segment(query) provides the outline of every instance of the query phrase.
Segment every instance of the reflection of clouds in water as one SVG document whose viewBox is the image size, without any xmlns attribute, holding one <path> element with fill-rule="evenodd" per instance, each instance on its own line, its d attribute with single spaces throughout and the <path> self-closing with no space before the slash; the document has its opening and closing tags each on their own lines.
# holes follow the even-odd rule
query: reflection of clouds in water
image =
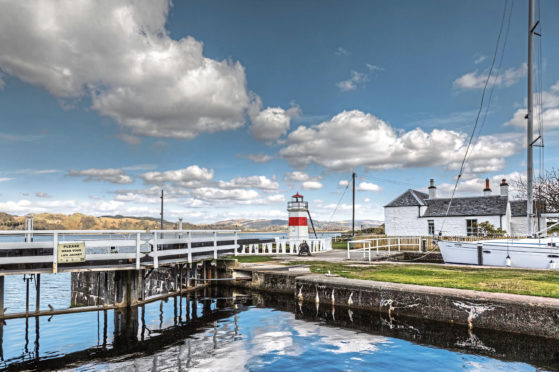
<svg viewBox="0 0 559 372">
<path fill-rule="evenodd" d="M 317 323 L 307 322 L 300 320 L 293 320 L 292 327 L 300 337 L 307 337 L 314 336 L 318 339 L 312 342 L 316 346 L 322 345 L 328 348 L 321 347 L 322 350 L 338 354 L 349 353 L 358 353 L 373 352 L 378 350 L 378 344 L 386 344 L 391 343 L 388 338 L 381 336 L 366 334 L 344 329 L 325 326 Z"/>
</svg>

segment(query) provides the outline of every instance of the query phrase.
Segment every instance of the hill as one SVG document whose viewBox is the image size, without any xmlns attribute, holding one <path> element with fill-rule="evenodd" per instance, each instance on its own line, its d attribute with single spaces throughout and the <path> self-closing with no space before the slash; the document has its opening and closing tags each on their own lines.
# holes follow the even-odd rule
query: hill
<svg viewBox="0 0 559 372">
<path fill-rule="evenodd" d="M 143 230 L 160 228 L 160 220 L 152 217 L 137 217 L 117 215 L 96 217 L 77 213 L 69 215 L 45 213 L 34 214 L 34 229 L 41 230 Z M 236 229 L 244 231 L 287 231 L 287 220 L 277 219 L 268 220 L 264 219 L 253 220 L 247 219 L 223 220 L 209 224 L 194 224 L 183 221 L 183 229 Z M 0 230 L 24 230 L 25 216 L 18 216 L 0 212 Z M 351 221 L 336 221 L 332 222 L 314 221 L 315 229 L 322 231 L 345 231 L 351 229 Z M 366 227 L 372 227 L 380 225 L 383 221 L 369 220 L 358 220 L 355 228 Z M 164 229 L 177 229 L 177 223 L 164 220 Z"/>
</svg>

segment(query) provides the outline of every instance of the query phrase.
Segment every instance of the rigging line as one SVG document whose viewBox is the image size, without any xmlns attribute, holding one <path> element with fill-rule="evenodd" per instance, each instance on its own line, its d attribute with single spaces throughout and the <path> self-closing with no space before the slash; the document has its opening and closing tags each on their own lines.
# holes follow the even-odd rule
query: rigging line
<svg viewBox="0 0 559 372">
<path fill-rule="evenodd" d="M 455 195 L 456 190 L 464 169 L 465 162 L 468 156 L 469 151 L 478 125 L 480 116 L 483 108 L 485 96 L 487 88 L 490 78 L 491 78 L 499 48 L 502 33 L 505 21 L 507 10 L 508 4 L 508 0 L 506 0 L 505 5 L 502 16 L 497 39 L 490 69 L 485 82 L 481 98 L 480 105 L 475 121 L 473 130 L 468 143 L 464 157 L 461 163 L 460 170 L 455 183 L 451 197 L 448 204 L 447 210 L 443 219 L 440 230 L 439 234 L 441 236 L 444 225 L 446 218 L 447 217 L 451 207 L 452 201 Z"/>
<path fill-rule="evenodd" d="M 336 212 L 341 202 L 342 201 L 345 194 L 349 187 L 350 184 L 349 181 L 345 188 L 336 206 L 327 223 L 331 223 L 332 221 L 332 219 Z M 324 234 L 324 232 L 323 232 L 321 236 L 325 235 Z"/>
<path fill-rule="evenodd" d="M 491 104 L 494 91 L 497 84 L 497 80 L 501 74 L 501 69 L 504 58 L 510 27 L 514 2 L 515 1 L 511 0 L 511 5 L 508 16 L 507 25 L 505 32 L 498 65 L 496 70 L 497 72 L 492 84 L 488 100 L 485 106 L 484 116 L 477 134 L 475 143 L 480 137 L 486 121 L 489 110 Z M 473 150 L 469 155 L 466 161 L 467 162 L 469 161 L 473 153 Z"/>
</svg>

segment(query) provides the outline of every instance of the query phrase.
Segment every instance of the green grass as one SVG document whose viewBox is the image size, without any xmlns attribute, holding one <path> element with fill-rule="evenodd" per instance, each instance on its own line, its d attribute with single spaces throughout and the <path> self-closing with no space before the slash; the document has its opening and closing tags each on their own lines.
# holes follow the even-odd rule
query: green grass
<svg viewBox="0 0 559 372">
<path fill-rule="evenodd" d="M 343 264 L 314 261 L 305 263 L 311 265 L 311 271 L 317 273 L 325 273 L 330 272 L 346 278 L 359 279 L 440 287 L 466 289 L 491 292 L 499 292 L 537 296 L 559 298 L 559 273 L 551 271 L 540 271 L 503 269 L 446 267 L 434 265 L 405 265 L 383 264 L 368 266 L 353 267 Z"/>
<path fill-rule="evenodd" d="M 242 256 L 229 256 L 225 258 L 228 259 L 237 259 L 239 263 L 254 263 L 272 261 L 272 258 L 269 256 L 264 256 L 252 255 L 254 256 L 248 255 L 249 256 L 244 255 Z"/>
<path fill-rule="evenodd" d="M 347 242 L 345 241 L 332 241 L 332 248 L 335 249 L 347 249 Z"/>
</svg>

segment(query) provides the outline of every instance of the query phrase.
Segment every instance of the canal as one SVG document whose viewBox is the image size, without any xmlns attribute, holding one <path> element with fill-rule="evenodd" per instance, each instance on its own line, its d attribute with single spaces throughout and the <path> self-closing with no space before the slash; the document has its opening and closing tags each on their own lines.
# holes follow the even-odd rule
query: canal
<svg viewBox="0 0 559 372">
<path fill-rule="evenodd" d="M 559 340 L 548 339 L 480 330 L 470 330 L 465 327 L 421 320 L 389 317 L 385 314 L 337 308 L 325 305 L 299 304 L 291 297 L 235 290 L 207 288 L 197 292 L 170 298 L 123 311 L 113 310 L 5 320 L 1 328 L 1 367 L 10 370 L 51 370 L 55 369 L 88 371 L 107 370 L 141 371 L 208 370 L 249 370 L 354 370 L 423 370 L 436 371 L 459 370 L 505 370 L 510 371 L 559 370 Z"/>
</svg>

